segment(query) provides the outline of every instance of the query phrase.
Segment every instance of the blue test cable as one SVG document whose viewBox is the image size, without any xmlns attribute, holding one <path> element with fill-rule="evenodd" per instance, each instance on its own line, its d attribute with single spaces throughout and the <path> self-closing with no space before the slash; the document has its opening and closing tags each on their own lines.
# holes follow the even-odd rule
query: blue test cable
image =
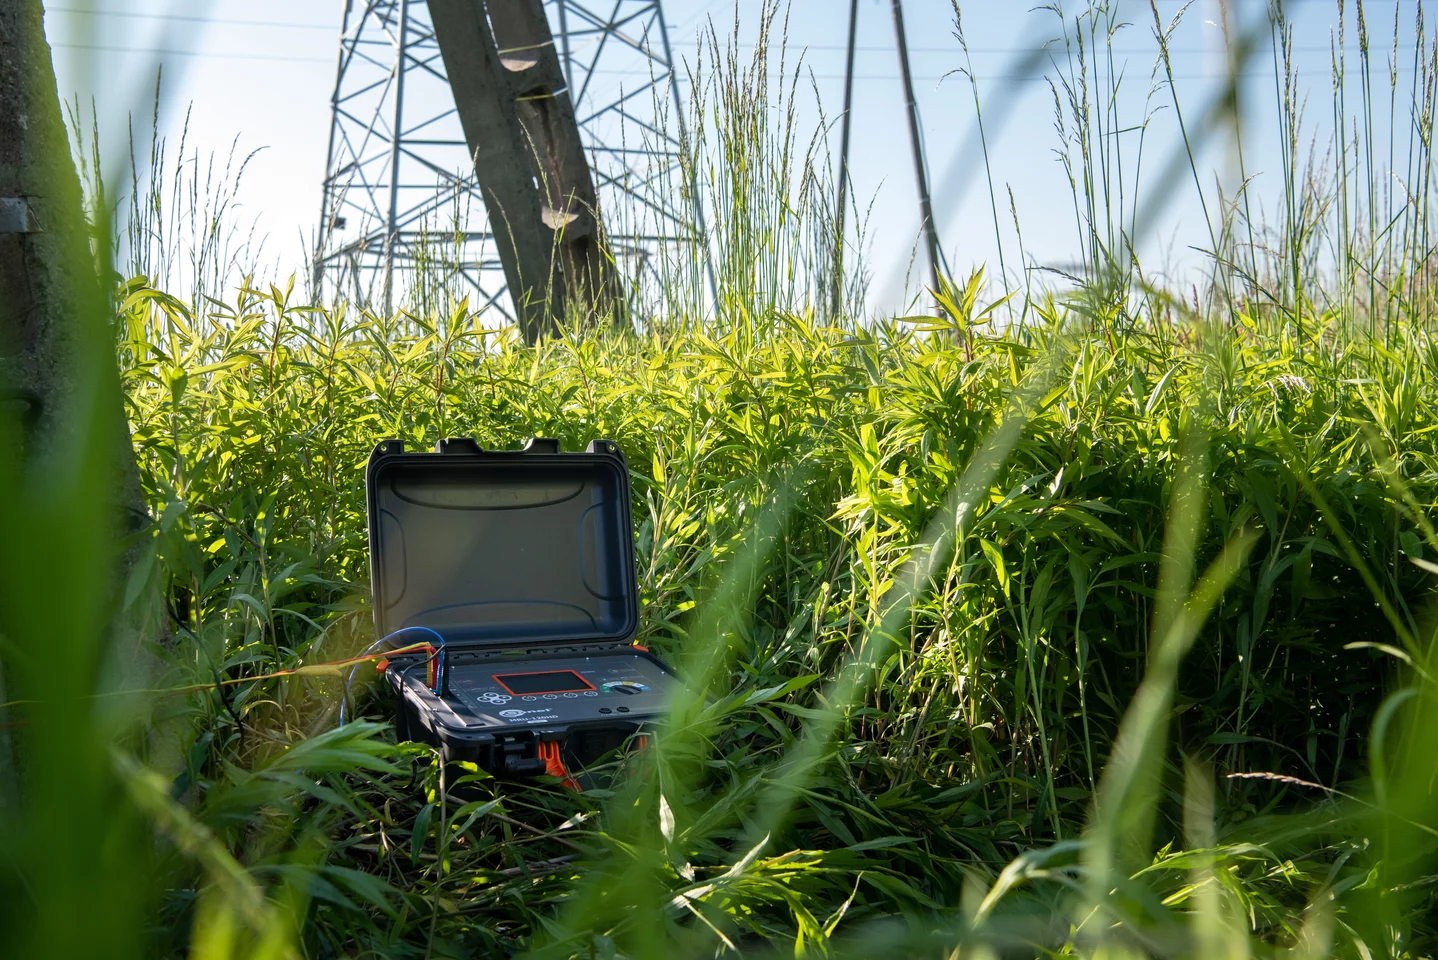
<svg viewBox="0 0 1438 960">
<path fill-rule="evenodd" d="M 446 656 L 442 656 L 445 651 L 445 637 L 437 631 L 428 627 L 415 625 L 401 628 L 385 636 L 367 648 L 361 656 L 368 656 L 396 637 L 407 632 L 420 631 L 430 634 L 438 640 L 438 648 L 431 658 L 440 657 L 436 675 L 436 693 L 443 691 L 445 687 Z M 347 710 L 350 688 L 359 664 L 356 664 L 350 671 L 345 683 L 340 710 L 339 725 L 344 726 L 347 722 Z"/>
</svg>

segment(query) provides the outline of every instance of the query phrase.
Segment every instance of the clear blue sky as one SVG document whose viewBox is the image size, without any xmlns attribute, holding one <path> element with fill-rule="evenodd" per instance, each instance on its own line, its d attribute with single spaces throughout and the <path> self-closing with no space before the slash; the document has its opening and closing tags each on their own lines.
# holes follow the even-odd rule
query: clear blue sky
<svg viewBox="0 0 1438 960">
<path fill-rule="evenodd" d="M 126 111 L 148 118 L 156 65 L 164 64 L 160 130 L 173 140 L 189 106 L 191 148 L 224 152 L 237 136 L 241 152 L 261 147 L 240 194 L 244 212 L 267 238 L 265 261 L 278 272 L 303 271 L 318 212 L 342 1 L 334 0 L 55 0 L 46 14 L 62 94 L 96 99 L 103 134 L 122 136 Z M 1015 73 L 1023 51 L 1059 34 L 1057 16 L 1023 4 L 986 0 L 963 4 L 965 29 L 981 96 L 1008 271 L 1015 274 L 1020 260 L 1007 197 L 1011 189 L 1023 234 L 1026 264 L 1061 268 L 1075 260 L 1077 232 L 1068 185 L 1058 159 L 1052 95 L 1041 74 Z M 919 220 L 895 50 L 890 0 L 861 0 L 851 173 L 860 205 L 873 204 L 865 240 L 873 310 L 900 310 L 926 277 L 922 256 L 914 262 Z M 996 270 L 998 251 L 984 169 L 976 149 L 974 103 L 967 79 L 951 72 L 964 65 L 949 0 L 906 0 L 904 10 L 938 224 L 945 254 L 957 274 L 980 262 Z M 802 52 L 830 118 L 840 111 L 848 0 L 791 0 L 788 35 L 791 59 Z M 1195 0 L 1173 40 L 1173 66 L 1186 120 L 1192 123 L 1218 88 L 1226 60 L 1219 0 Z M 1265 27 L 1263 48 L 1245 70 L 1244 159 L 1258 199 L 1271 216 L 1281 201 L 1272 62 Z M 1333 1 L 1291 2 L 1299 70 L 1310 98 L 1303 138 L 1325 148 L 1331 133 L 1329 39 L 1339 16 Z M 1194 260 L 1187 247 L 1208 242 L 1191 174 L 1170 186 L 1162 212 L 1143 232 L 1138 249 L 1150 265 L 1180 275 Z M 1127 124 L 1141 122 L 1156 48 L 1148 2 L 1120 0 L 1117 7 L 1131 23 L 1113 44 L 1126 75 L 1120 98 Z M 734 25 L 734 0 L 665 0 L 676 56 L 692 55 L 696 33 L 711 16 L 722 36 Z M 1152 96 L 1156 114 L 1144 141 L 1144 169 L 1160 170 L 1181 143 L 1166 89 Z M 1216 182 L 1237 182 L 1231 135 L 1222 135 L 1200 154 L 1201 179 L 1213 205 Z M 1377 78 L 1386 98 L 1394 9 L 1368 5 Z M 1265 23 L 1266 0 L 1228 0 L 1229 18 L 1242 24 Z M 1413 49 L 1413 1 L 1399 3 L 1400 60 Z M 757 21 L 758 0 L 739 0 L 740 38 L 747 42 Z M 1136 155 L 1137 130 L 1117 134 L 1131 158 Z M 1181 7 L 1175 0 L 1158 0 L 1165 20 Z M 1411 67 L 1400 67 L 1399 112 Z M 1348 49 L 1357 48 L 1349 3 Z M 1068 2 L 1071 17 L 1083 8 Z"/>
</svg>

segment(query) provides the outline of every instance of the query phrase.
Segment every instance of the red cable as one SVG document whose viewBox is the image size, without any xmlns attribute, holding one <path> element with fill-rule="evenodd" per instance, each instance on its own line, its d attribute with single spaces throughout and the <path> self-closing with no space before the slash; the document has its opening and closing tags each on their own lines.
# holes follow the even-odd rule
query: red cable
<svg viewBox="0 0 1438 960">
<path fill-rule="evenodd" d="M 550 775 L 561 779 L 564 786 L 576 792 L 582 792 L 582 788 L 570 775 L 562 759 L 559 741 L 541 741 L 538 745 L 538 755 L 545 760 L 546 772 Z"/>
</svg>

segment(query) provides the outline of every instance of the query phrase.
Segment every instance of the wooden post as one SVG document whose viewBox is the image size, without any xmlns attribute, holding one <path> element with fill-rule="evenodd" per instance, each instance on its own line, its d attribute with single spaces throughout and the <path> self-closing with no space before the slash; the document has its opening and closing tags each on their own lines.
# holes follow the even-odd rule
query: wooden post
<svg viewBox="0 0 1438 960">
<path fill-rule="evenodd" d="M 60 110 L 50 53 L 44 34 L 40 0 L 0 0 L 0 386 L 7 406 L 25 425 L 26 460 L 63 453 L 82 441 L 87 426 L 74 409 L 90 387 L 106 391 L 107 432 L 114 444 L 113 464 L 119 503 L 129 507 L 141 506 L 138 477 L 123 411 L 106 297 L 96 273 L 80 188 Z"/>
<path fill-rule="evenodd" d="M 0 0 L 0 455 L 6 498 L 0 513 L 12 517 L 25 506 L 13 497 L 50 495 L 57 490 L 99 489 L 101 501 L 78 504 L 75 523 L 94 515 L 99 556 L 72 559 L 77 564 L 112 564 L 116 546 L 146 515 L 123 405 L 108 302 L 96 272 L 80 187 L 62 118 L 40 0 Z M 0 583 L 0 633 L 15 625 L 16 610 L 27 603 L 15 584 Z M 113 611 L 125 573 L 124 563 L 99 578 L 113 596 L 75 600 Z M 138 645 L 138 631 L 130 623 L 110 623 L 110 642 Z M 0 743 L 0 769 L 7 766 L 7 743 Z M 10 542 L 0 549 L 25 551 L 28 545 Z M 23 552 L 5 558 L 10 564 L 26 562 Z M 25 637 L 11 636 L 11 644 L 21 645 Z"/>
<path fill-rule="evenodd" d="M 907 113 L 913 159 L 930 270 L 931 288 L 936 297 L 939 289 L 940 259 L 940 249 L 926 174 L 917 105 L 913 85 L 901 4 L 902 0 L 892 0 L 892 12 Z M 942 313 L 935 303 L 936 312 Z"/>
<path fill-rule="evenodd" d="M 541 0 L 428 0 L 433 25 L 522 332 L 529 343 L 550 332 L 571 312 L 592 319 L 623 319 L 617 277 L 603 246 L 594 188 L 564 76 Z"/>
<path fill-rule="evenodd" d="M 835 222 L 835 256 L 833 286 L 831 305 L 831 321 L 838 318 L 842 308 L 844 266 L 843 261 L 845 237 L 845 223 L 849 174 L 848 163 L 852 115 L 852 101 L 858 5 L 858 0 L 851 0 L 844 84 L 844 92 L 837 191 L 837 202 Z"/>
</svg>

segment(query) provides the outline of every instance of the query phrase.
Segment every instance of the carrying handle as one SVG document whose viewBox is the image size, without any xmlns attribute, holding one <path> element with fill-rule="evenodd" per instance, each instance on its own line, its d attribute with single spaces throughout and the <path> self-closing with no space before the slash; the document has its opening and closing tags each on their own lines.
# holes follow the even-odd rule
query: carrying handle
<svg viewBox="0 0 1438 960">
<path fill-rule="evenodd" d="M 480 455 L 485 452 L 474 438 L 466 437 L 439 438 L 435 446 L 435 453 L 449 455 Z"/>
<path fill-rule="evenodd" d="M 435 443 L 434 452 L 441 455 L 479 456 L 492 455 L 537 454 L 558 454 L 562 452 L 560 439 L 538 436 L 529 439 L 521 450 L 485 450 L 473 437 L 450 437 L 440 439 Z M 590 442 L 585 452 L 605 454 L 623 459 L 623 453 L 617 444 L 607 439 L 598 439 Z M 372 456 L 390 456 L 403 454 L 405 449 L 403 441 L 396 439 L 386 439 L 377 444 Z"/>
<path fill-rule="evenodd" d="M 481 447 L 475 439 L 470 437 L 452 437 L 439 439 L 435 446 L 435 452 L 442 455 L 457 455 L 480 456 L 488 454 L 506 454 L 511 455 L 517 451 L 507 450 L 487 451 Z M 560 441 L 555 438 L 534 437 L 530 439 L 519 452 L 526 454 L 559 454 L 561 450 Z"/>
</svg>

